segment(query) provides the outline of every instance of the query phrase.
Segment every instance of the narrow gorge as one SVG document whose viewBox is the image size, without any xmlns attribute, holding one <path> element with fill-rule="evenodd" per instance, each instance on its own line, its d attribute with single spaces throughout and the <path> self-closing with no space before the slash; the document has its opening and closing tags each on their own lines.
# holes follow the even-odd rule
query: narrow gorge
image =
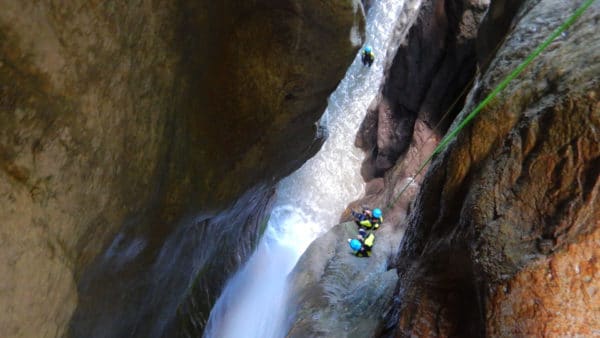
<svg viewBox="0 0 600 338">
<path fill-rule="evenodd" d="M 132 1 L 126 2 L 5 0 L 0 5 L 0 270 L 0 337 L 516 337 L 591 337 L 600 335 L 600 102 L 600 2 L 592 0 L 372 0 Z M 349 211 L 365 206 L 382 208 L 385 215 L 370 258 L 353 256 L 346 240 L 358 234 Z M 434 150 L 490 93 L 583 4 L 591 5 L 440 150 Z M 375 63 L 364 67 L 359 54 L 366 44 L 375 49 Z"/>
</svg>

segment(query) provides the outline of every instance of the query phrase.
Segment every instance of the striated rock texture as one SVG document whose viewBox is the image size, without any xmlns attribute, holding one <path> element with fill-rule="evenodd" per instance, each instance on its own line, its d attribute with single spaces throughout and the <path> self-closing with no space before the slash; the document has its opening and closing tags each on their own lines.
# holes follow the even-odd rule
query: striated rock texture
<svg viewBox="0 0 600 338">
<path fill-rule="evenodd" d="M 598 314 L 600 310 L 600 271 L 599 267 L 600 247 L 600 227 L 596 221 L 594 233 L 582 235 L 559 252 L 532 264 L 516 274 L 510 281 L 500 284 L 490 296 L 486 320 L 486 333 L 491 336 L 575 336 L 592 337 L 600 334 Z"/>
<path fill-rule="evenodd" d="M 185 128 L 202 132 L 186 133 L 186 147 L 216 149 L 221 151 L 202 151 L 191 159 L 183 157 L 186 162 L 193 161 L 192 168 L 202 168 L 203 178 L 200 200 L 212 204 L 238 196 L 250 186 L 266 178 L 270 182 L 292 171 L 318 150 L 321 141 L 315 135 L 317 121 L 326 107 L 326 98 L 335 88 L 355 55 L 360 41 L 351 41 L 351 27 L 361 30 L 364 22 L 358 1 L 340 0 L 332 2 L 287 0 L 283 1 L 262 0 L 242 3 L 238 1 L 207 1 L 186 3 L 182 9 L 182 30 L 193 34 L 182 36 L 183 60 L 182 64 L 185 74 L 183 109 L 188 110 Z"/>
<path fill-rule="evenodd" d="M 477 55 L 475 45 L 477 30 L 487 7 L 487 2 L 476 0 L 454 1 L 432 0 L 422 2 L 417 20 L 411 25 L 406 39 L 392 56 L 386 71 L 386 82 L 382 85 L 381 94 L 373 101 L 356 139 L 356 145 L 366 151 L 367 157 L 362 167 L 362 174 L 367 182 L 366 193 L 364 197 L 350 204 L 349 208 L 357 208 L 361 205 L 384 206 L 387 223 L 399 223 L 405 216 L 422 180 L 422 175 L 415 176 L 421 164 L 430 154 L 454 117 L 462 106 L 466 94 L 474 78 Z M 346 213 L 342 219 L 348 219 Z"/>
<path fill-rule="evenodd" d="M 172 234 L 165 238 L 155 257 L 148 258 L 143 252 L 144 239 L 131 234 L 130 229 L 122 230 L 110 245 L 86 272 L 79 282 L 80 301 L 70 323 L 70 335 L 75 337 L 106 336 L 108 332 L 112 336 L 154 337 L 161 336 L 183 336 L 184 331 L 190 336 L 200 336 L 210 310 L 227 278 L 252 252 L 267 222 L 273 188 L 258 187 L 250 190 L 227 209 L 213 216 L 200 215 L 183 219 Z"/>
<path fill-rule="evenodd" d="M 425 176 L 418 175 L 399 200 L 398 193 L 415 175 L 417 166 L 429 155 L 450 122 L 442 116 L 448 109 L 450 118 L 466 103 L 453 126 L 468 113 L 566 18 L 583 1 L 494 1 L 483 20 L 484 2 L 424 2 L 419 21 L 413 26 L 406 46 L 401 46 L 390 67 L 386 86 L 364 122 L 356 143 L 373 154 L 362 169 L 367 181 L 366 197 L 349 205 L 385 206 L 386 218 L 369 264 L 340 253 L 338 245 L 351 232 L 340 233 L 341 225 L 312 244 L 296 267 L 292 281 L 296 301 L 289 336 L 407 337 L 412 336 L 597 336 L 600 332 L 599 236 L 600 148 L 600 105 L 599 101 L 600 37 L 595 30 L 600 16 L 600 4 L 596 3 L 475 118 L 440 155 L 436 156 Z M 399 280 L 390 307 L 376 302 L 389 297 L 387 293 L 362 292 L 364 274 L 374 284 L 385 286 L 378 277 L 397 269 Z M 353 322 L 346 318 L 362 318 L 353 304 L 359 303 L 374 311 L 386 308 L 385 321 L 371 317 Z M 437 38 L 443 48 L 450 41 L 469 41 L 441 52 L 431 43 Z M 475 88 L 465 97 L 462 89 L 470 88 L 469 79 L 475 77 L 475 67 L 479 69 Z M 456 27 L 468 27 L 466 35 L 442 35 Z M 367 331 L 357 331 L 356 326 L 367 325 Z M 459 17 L 460 24 L 448 25 Z M 464 12 L 448 11 L 460 7 Z M 453 108 L 451 98 L 459 100 Z"/>
<path fill-rule="evenodd" d="M 168 286 L 178 285 L 171 309 L 177 308 L 196 272 L 217 253 L 211 271 L 222 262 L 224 271 L 234 269 L 257 237 L 271 192 L 269 185 L 298 166 L 316 150 L 320 143 L 314 124 L 322 112 L 328 96 L 343 75 L 358 48 L 350 40 L 352 26 L 362 29 L 363 21 L 357 2 L 285 1 L 195 1 L 63 2 L 6 0 L 0 6 L 0 275 L 0 337 L 39 337 L 64 335 L 73 312 L 79 309 L 70 334 L 77 336 L 151 336 L 142 322 L 170 322 L 174 313 L 140 312 L 140 302 Z M 213 224 L 230 224 L 246 227 L 245 248 L 224 252 L 203 228 Z M 179 255 L 166 240 L 182 239 L 181 246 L 211 248 L 197 251 L 169 274 L 159 268 Z M 245 200 L 255 204 L 244 213 L 235 211 L 221 213 L 219 219 L 210 220 L 248 189 L 263 181 L 265 186 L 254 190 Z M 241 239 L 227 237 L 227 225 L 209 232 L 224 243 L 236 243 Z M 193 211 L 201 215 L 193 219 L 184 217 Z M 228 223 L 229 214 L 243 215 Z M 162 306 L 162 300 L 152 300 L 151 306 Z"/>
<path fill-rule="evenodd" d="M 420 6 L 418 18 L 412 25 L 406 39 L 389 61 L 381 94 L 373 101 L 356 139 L 356 145 L 367 152 L 367 158 L 363 164 L 362 173 L 367 183 L 365 196 L 349 205 L 349 209 L 356 209 L 363 205 L 385 207 L 386 223 L 395 224 L 403 220 L 422 181 L 423 174 L 417 175 L 420 165 L 428 158 L 451 121 L 457 113 L 474 78 L 476 55 L 475 44 L 478 27 L 483 18 L 487 5 L 485 1 L 448 2 L 444 1 L 425 1 Z M 341 219 L 348 220 L 350 215 L 346 212 Z"/>
<path fill-rule="evenodd" d="M 395 240 L 402 236 L 403 229 L 388 227 L 376 232 L 375 246 L 371 258 L 357 257 L 352 254 L 346 240 L 357 236 L 357 226 L 353 221 L 337 225 L 312 243 L 300 259 L 290 276 L 289 307 L 289 329 L 287 337 L 368 337 L 378 330 L 382 322 L 382 313 L 387 312 L 398 276 L 395 270 L 388 269 L 388 256 L 395 248 Z"/>
<path fill-rule="evenodd" d="M 597 33 L 597 22 L 600 18 L 600 4 L 595 3 L 576 23 L 540 56 L 463 130 L 444 152 L 433 161 L 424 181 L 422 189 L 406 222 L 408 226 L 396 264 L 400 276 L 395 308 L 388 316 L 389 327 L 383 336 L 578 336 L 597 335 L 600 331 L 600 321 L 597 316 L 600 302 L 597 279 L 599 247 L 598 243 L 600 174 L 600 112 L 598 75 L 600 71 L 600 37 Z M 515 24 L 469 98 L 468 104 L 459 117 L 463 117 L 479 102 L 565 19 L 582 2 L 526 1 L 518 12 Z M 511 13 L 492 8 L 489 13 Z M 493 6 L 507 6 L 502 1 Z"/>
<path fill-rule="evenodd" d="M 358 258 L 352 255 L 346 240 L 357 236 L 357 227 L 354 222 L 344 223 L 335 227 L 326 234 L 312 243 L 303 255 L 289 278 L 290 287 L 288 304 L 289 308 L 288 337 L 365 337 L 372 336 L 382 330 L 384 316 L 391 302 L 391 295 L 398 276 L 395 270 L 388 268 L 391 264 L 390 259 L 396 251 L 405 229 L 395 220 L 404 217 L 408 205 L 415 195 L 418 185 L 414 183 L 390 213 L 386 209 L 384 226 L 375 233 L 376 238 L 372 256 L 368 258 Z M 409 155 L 402 159 L 398 175 L 404 177 L 413 175 L 421 161 L 425 159 L 437 144 L 437 139 L 431 130 L 421 120 L 414 131 Z M 407 1 L 401 14 L 396 23 L 395 43 L 391 43 L 389 54 L 400 44 L 409 32 L 410 25 L 415 22 L 419 12 L 420 1 Z M 368 200 L 372 205 L 380 205 L 389 197 L 385 195 L 377 195 L 378 189 L 382 189 L 382 179 L 371 181 L 367 188 Z M 400 189 L 407 181 L 394 183 L 394 189 Z M 348 215 L 344 215 L 342 220 L 349 220 Z M 356 203 L 350 207 L 359 207 Z"/>
<path fill-rule="evenodd" d="M 386 72 L 386 79 L 381 92 L 381 96 L 376 98 L 362 125 L 357 138 L 357 145 L 366 151 L 370 157 L 363 165 L 363 175 L 366 181 L 379 177 L 394 166 L 401 155 L 405 153 L 409 146 L 417 118 L 421 119 L 427 126 L 438 134 L 442 134 L 460 109 L 462 100 L 471 84 L 475 69 L 475 40 L 477 36 L 477 29 L 489 2 L 478 0 L 446 1 L 442 0 L 431 0 L 422 2 L 418 19 L 410 29 L 408 36 L 399 48 Z"/>
</svg>

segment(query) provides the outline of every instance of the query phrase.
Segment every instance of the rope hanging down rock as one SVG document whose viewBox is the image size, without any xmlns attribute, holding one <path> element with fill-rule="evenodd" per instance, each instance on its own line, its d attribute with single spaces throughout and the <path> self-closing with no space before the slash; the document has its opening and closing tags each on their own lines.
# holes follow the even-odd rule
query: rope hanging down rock
<svg viewBox="0 0 600 338">
<path fill-rule="evenodd" d="M 433 158 L 443 150 L 469 122 L 475 118 L 488 103 L 497 96 L 498 93 L 508 86 L 509 83 L 515 78 L 546 48 L 561 34 L 575 22 L 595 0 L 586 0 L 566 21 L 553 31 L 551 35 L 534 50 L 527 57 L 520 65 L 501 81 L 487 97 L 482 101 L 461 121 L 459 125 L 455 128 L 442 139 L 432 153 L 419 167 L 416 172 L 398 194 L 385 208 L 390 209 L 407 189 L 415 180 L 415 179 Z"/>
</svg>

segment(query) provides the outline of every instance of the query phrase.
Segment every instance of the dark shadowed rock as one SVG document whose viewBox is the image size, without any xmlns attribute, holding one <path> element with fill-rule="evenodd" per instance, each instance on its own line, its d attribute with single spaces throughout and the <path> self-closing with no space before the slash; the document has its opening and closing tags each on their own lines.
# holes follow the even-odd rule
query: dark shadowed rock
<svg viewBox="0 0 600 338">
<path fill-rule="evenodd" d="M 436 1 L 425 1 L 421 6 L 418 18 L 408 33 L 407 40 L 401 44 L 386 70 L 386 81 L 382 87 L 382 92 L 372 103 L 357 135 L 356 145 L 367 151 L 367 157 L 362 166 L 362 174 L 370 187 L 374 185 L 379 188 L 367 190 L 364 197 L 350 204 L 351 209 L 363 205 L 386 207 L 386 219 L 390 222 L 400 222 L 404 218 L 422 179 L 422 174 L 416 176 L 419 167 L 430 155 L 445 130 L 462 105 L 462 101 L 474 77 L 476 60 L 475 45 L 478 25 L 481 21 L 487 5 L 485 1 L 466 1 L 458 2 Z M 348 219 L 346 213 L 342 219 Z"/>
<path fill-rule="evenodd" d="M 518 13 L 522 6 L 527 1 L 523 0 L 495 0 L 486 15 L 479 28 L 479 34 L 485 38 L 477 39 L 476 43 L 477 49 L 477 60 L 480 72 L 485 72 L 493 59 L 500 46 L 500 42 L 504 40 L 509 30 L 513 28 L 519 21 Z M 523 15 L 526 9 L 520 14 Z"/>
<path fill-rule="evenodd" d="M 600 113 L 598 75 L 600 71 L 600 40 L 596 24 L 600 17 L 600 4 L 594 4 L 567 33 L 561 36 L 466 127 L 442 154 L 433 161 L 407 222 L 409 227 L 403 240 L 397 266 L 400 275 L 396 311 L 389 318 L 394 328 L 385 334 L 391 336 L 482 336 L 488 334 L 502 336 L 533 336 L 552 335 L 583 336 L 598 334 L 597 308 L 598 293 L 590 281 L 594 278 L 598 260 L 597 237 L 600 214 L 598 210 L 600 141 Z M 579 4 L 557 1 L 531 2 L 526 3 L 525 11 L 483 75 L 459 118 L 463 117 L 557 27 Z"/>
<path fill-rule="evenodd" d="M 143 253 L 136 257 L 131 257 L 132 251 L 143 245 L 143 241 L 128 229 L 123 229 L 107 249 L 94 263 L 79 282 L 80 302 L 70 322 L 70 335 L 77 337 L 104 337 L 108 332 L 115 336 L 154 337 L 161 336 L 200 336 L 210 310 L 226 281 L 253 251 L 267 223 L 270 209 L 270 202 L 274 189 L 257 187 L 245 193 L 234 205 L 213 216 L 197 215 L 183 219 L 174 232 L 167 237 L 154 259 L 147 259 Z"/>
<path fill-rule="evenodd" d="M 246 191 L 262 182 L 267 186 L 249 209 L 263 212 L 272 191 L 267 187 L 300 165 L 319 148 L 322 135 L 316 135 L 315 121 L 321 116 L 328 97 L 354 57 L 360 41 L 350 41 L 352 26 L 361 31 L 364 24 L 358 1 L 193 1 L 67 2 L 7 0 L 0 4 L 0 273 L 4 276 L 0 284 L 0 308 L 5 315 L 0 320 L 0 337 L 62 336 L 78 302 L 82 311 L 71 327 L 82 325 L 82 337 L 142 335 L 137 323 L 157 319 L 152 311 L 111 318 L 116 326 L 106 330 L 98 326 L 118 308 L 136 312 L 141 299 L 172 283 L 168 277 L 145 284 L 161 252 L 173 252 L 164 246 L 168 238 L 188 238 L 187 247 L 217 245 L 212 240 L 182 236 L 178 224 L 192 229 L 190 235 L 225 208 Z M 230 250 L 218 258 L 224 263 L 243 260 L 245 250 Z M 248 224 L 247 239 L 256 240 L 259 221 Z M 185 216 L 201 214 L 203 221 L 196 225 Z M 202 269 L 186 265 L 184 274 Z M 214 259 L 199 254 L 195 262 Z M 94 292 L 111 283 L 115 286 L 101 292 Z M 217 230 L 217 236 L 226 236 L 224 230 Z M 118 255 L 109 254 L 116 247 Z"/>
<path fill-rule="evenodd" d="M 186 112 L 182 127 L 185 139 L 181 149 L 204 149 L 190 158 L 182 155 L 181 160 L 187 162 L 193 161 L 191 174 L 208 178 L 197 182 L 203 184 L 194 196 L 206 203 L 214 204 L 222 200 L 229 201 L 257 182 L 266 179 L 270 182 L 291 172 L 319 149 L 322 135 L 316 135 L 316 123 L 325 109 L 327 96 L 334 90 L 353 58 L 360 42 L 350 40 L 353 25 L 361 32 L 364 22 L 358 1 L 343 0 L 326 3 L 319 1 L 263 1 L 254 2 L 220 1 L 191 2 L 183 4 L 182 28 L 182 37 L 184 80 L 183 84 L 182 108 Z"/>
<path fill-rule="evenodd" d="M 419 118 L 438 134 L 443 134 L 455 115 L 460 110 L 461 104 L 474 76 L 475 66 L 475 40 L 477 36 L 477 29 L 487 7 L 487 2 L 478 0 L 449 1 L 439 0 L 429 0 L 422 3 L 417 22 L 413 25 L 406 40 L 398 49 L 387 72 L 387 78 L 382 90 L 382 94 L 373 104 L 359 132 L 358 145 L 368 152 L 370 158 L 363 164 L 363 175 L 367 181 L 375 177 L 382 177 L 385 171 L 393 167 L 401 155 L 405 153 L 410 144 L 416 119 Z M 449 115 L 442 118 L 447 111 Z"/>
<path fill-rule="evenodd" d="M 307 250 L 296 267 L 292 279 L 291 304 L 294 308 L 289 335 L 295 337 L 319 336 L 363 337 L 376 336 L 388 329 L 382 318 L 388 310 L 387 302 L 381 303 L 380 295 L 386 295 L 384 300 L 388 301 L 388 257 L 394 254 L 402 237 L 403 220 L 423 178 L 417 171 L 422 162 L 429 156 L 440 138 L 430 127 L 432 119 L 436 124 L 451 104 L 448 100 L 434 105 L 434 95 L 448 92 L 459 96 L 461 88 L 456 87 L 457 78 L 463 79 L 474 73 L 475 59 L 474 46 L 475 30 L 486 6 L 477 4 L 460 6 L 449 4 L 448 13 L 440 0 L 434 16 L 432 3 L 427 1 L 409 35 L 407 45 L 402 45 L 387 72 L 388 81 L 384 87 L 382 96 L 376 99 L 363 123 L 355 143 L 362 148 L 373 152 L 375 165 L 365 164 L 362 174 L 369 180 L 364 198 L 353 203 L 348 207 L 357 209 L 362 205 L 384 208 L 384 225 L 377 235 L 376 253 L 368 259 L 361 260 L 350 255 L 346 241 L 349 235 L 347 227 L 355 228 L 350 222 L 337 227 L 325 236 L 315 241 Z M 415 115 L 407 119 L 401 100 L 414 100 Z M 445 89 L 431 85 L 437 81 L 444 83 Z M 422 86 L 410 86 L 412 81 L 423 81 Z M 457 63 L 464 62 L 470 65 L 461 70 Z M 427 109 L 418 118 L 418 109 Z M 344 221 L 350 219 L 347 213 L 341 216 Z M 427 52 L 435 55 L 421 59 Z M 398 132 L 403 133 L 401 138 L 395 136 Z M 360 307 L 368 303 L 367 310 Z M 452 17 L 449 25 L 447 15 Z M 405 152 L 400 159 L 399 152 Z M 399 29 L 407 32 L 407 27 Z M 398 126 L 406 123 L 406 128 Z M 384 289 L 373 286 L 381 285 Z M 434 30 L 432 24 L 438 25 Z"/>
</svg>

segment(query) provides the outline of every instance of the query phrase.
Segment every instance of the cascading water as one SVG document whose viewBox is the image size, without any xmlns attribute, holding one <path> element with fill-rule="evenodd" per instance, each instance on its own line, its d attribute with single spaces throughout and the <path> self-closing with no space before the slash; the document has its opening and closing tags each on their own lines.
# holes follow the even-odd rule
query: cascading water
<svg viewBox="0 0 600 338">
<path fill-rule="evenodd" d="M 313 240 L 336 224 L 346 205 L 363 194 L 364 183 L 360 175 L 360 166 L 364 156 L 361 151 L 353 146 L 354 138 L 368 106 L 376 94 L 382 79 L 385 53 L 405 1 L 377 0 L 367 14 L 366 43 L 372 47 L 376 57 L 371 68 L 364 67 L 358 55 L 335 92 L 330 96 L 328 106 L 320 122 L 328 128 L 329 136 L 319 152 L 298 170 L 280 182 L 267 228 L 256 251 L 248 261 L 230 280 L 211 312 L 204 336 L 210 338 L 226 338 L 253 337 L 260 338 L 284 336 L 284 295 L 286 278 L 301 255 Z"/>
</svg>

